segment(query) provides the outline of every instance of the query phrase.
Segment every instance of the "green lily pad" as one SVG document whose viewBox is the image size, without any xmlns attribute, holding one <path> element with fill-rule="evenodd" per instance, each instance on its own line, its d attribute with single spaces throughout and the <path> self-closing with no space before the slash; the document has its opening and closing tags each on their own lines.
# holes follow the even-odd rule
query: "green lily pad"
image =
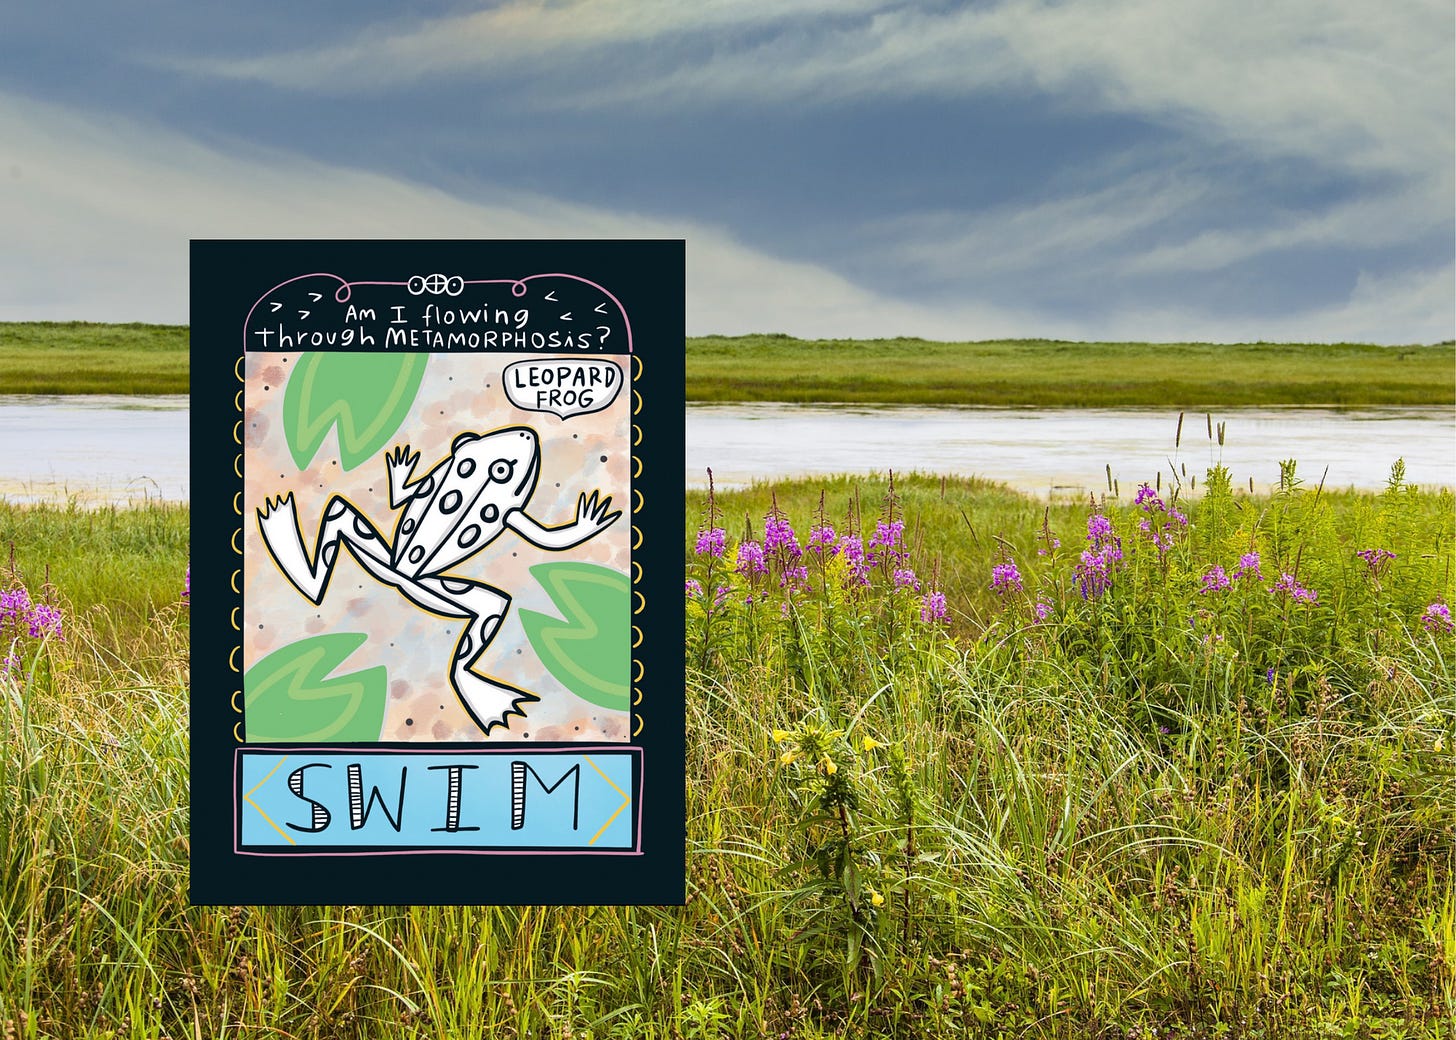
<svg viewBox="0 0 1456 1040">
<path fill-rule="evenodd" d="M 311 462 L 330 429 L 337 426 L 341 468 L 349 470 L 374 457 L 392 440 L 413 404 L 429 357 L 421 353 L 375 354 L 308 352 L 301 355 L 287 382 L 283 405 L 286 440 L 296 465 L 302 470 Z"/>
<path fill-rule="evenodd" d="M 630 701 L 630 585 L 626 575 L 603 566 L 575 561 L 535 565 L 530 572 L 547 592 L 562 618 L 530 610 L 520 611 L 521 623 L 539 659 L 555 679 L 576 695 L 597 706 L 613 710 L 626 710 Z"/>
<path fill-rule="evenodd" d="M 328 679 L 329 674 L 365 642 L 367 635 L 360 633 L 335 633 L 306 638 L 282 647 L 257 662 L 244 676 L 245 725 L 248 742 L 375 741 L 380 739 L 387 696 L 387 669 L 380 665 Z"/>
</svg>

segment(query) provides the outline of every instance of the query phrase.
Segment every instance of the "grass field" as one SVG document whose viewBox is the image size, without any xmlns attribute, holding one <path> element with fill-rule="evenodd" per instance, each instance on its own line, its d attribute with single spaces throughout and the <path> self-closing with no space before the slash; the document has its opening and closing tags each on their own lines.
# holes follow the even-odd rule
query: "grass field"
<svg viewBox="0 0 1456 1040">
<path fill-rule="evenodd" d="M 1087 407 L 1152 406 L 1179 408 L 1273 405 L 1449 404 L 1456 400 L 1456 345 L 1393 348 L 1362 345 L 1078 343 L 1035 340 L 947 343 L 908 339 L 864 341 L 806 341 L 780 336 L 690 338 L 687 347 L 687 393 L 690 400 L 715 401 L 864 402 L 1014 406 Z"/>
<path fill-rule="evenodd" d="M 15 548 L 0 585 L 0 648 L 10 648 L 0 698 L 0 1036 L 19 1038 L 540 1038 L 1119 1037 L 1446 1037 L 1456 1006 L 1456 771 L 1456 646 L 1442 607 L 1453 599 L 1452 498 L 1394 486 L 1383 495 L 1326 494 L 1289 474 L 1275 497 L 1249 498 L 1212 473 L 1197 504 L 1157 496 L 1050 506 L 980 482 L 933 477 L 808 481 L 691 499 L 687 518 L 690 903 L 685 908 L 192 908 L 187 905 L 187 508 L 95 512 L 0 505 L 0 537 Z M 33 604 L 59 609 L 60 634 L 29 635 L 54 615 L 17 605 L 21 586 Z"/>
<path fill-rule="evenodd" d="M 186 394 L 189 386 L 189 329 L 184 326 L 129 324 L 67 323 L 0 323 L 0 394 Z"/>
<path fill-rule="evenodd" d="M 951 344 L 918 340 L 804 341 L 782 336 L 696 337 L 687 340 L 687 398 L 696 401 L 869 401 L 892 403 L 1038 406 L 1206 408 L 1246 405 L 1438 405 L 1456 402 L 1456 344 L 1389 348 L 1357 345 L 1076 343 L 1032 340 Z M 188 386 L 188 330 L 186 326 L 0 323 L 0 393 L 186 393 Z"/>
</svg>

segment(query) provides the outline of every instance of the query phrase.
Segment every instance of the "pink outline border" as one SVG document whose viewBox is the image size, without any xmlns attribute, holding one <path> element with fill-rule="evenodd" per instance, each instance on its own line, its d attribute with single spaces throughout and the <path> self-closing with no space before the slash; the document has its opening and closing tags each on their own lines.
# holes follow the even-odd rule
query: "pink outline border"
<svg viewBox="0 0 1456 1040">
<path fill-rule="evenodd" d="M 449 745 L 434 745 L 426 749 L 372 748 L 368 745 L 290 745 L 281 747 L 274 745 L 239 745 L 235 750 L 231 798 L 234 810 L 233 833 L 233 852 L 237 855 L 273 858 L 426 855 L 506 855 L 522 857 L 547 855 L 624 856 L 643 856 L 642 841 L 643 791 L 646 785 L 645 753 L 643 747 L 632 745 L 590 745 L 577 748 L 560 747 L 493 749 L 468 746 L 456 749 L 466 755 L 581 754 L 599 752 L 635 755 L 639 760 L 639 785 L 635 792 L 636 808 L 633 849 L 594 850 L 578 848 L 553 850 L 500 848 L 487 849 L 419 847 L 337 851 L 261 852 L 241 848 L 241 758 L 244 753 L 262 753 L 279 752 L 288 754 L 313 752 L 369 754 L 432 755 L 453 753 L 448 750 L 436 750 Z"/>
<path fill-rule="evenodd" d="M 617 306 L 626 330 L 628 355 L 634 352 L 631 323 L 625 309 L 616 296 L 604 287 L 586 278 L 563 272 L 551 272 L 532 275 L 517 279 L 498 279 L 462 280 L 465 285 L 511 284 L 513 295 L 519 297 L 526 292 L 526 283 L 534 280 L 548 278 L 565 278 L 589 285 L 601 292 Z M 243 343 L 245 354 L 247 350 L 247 331 L 252 315 L 256 309 L 270 294 L 291 283 L 310 278 L 332 278 L 341 284 L 334 294 L 335 303 L 345 303 L 351 298 L 353 285 L 385 286 L 407 286 L 408 282 L 386 281 L 360 281 L 350 282 L 330 272 L 314 272 L 293 277 L 279 283 L 262 294 L 250 308 L 244 322 Z"/>
</svg>

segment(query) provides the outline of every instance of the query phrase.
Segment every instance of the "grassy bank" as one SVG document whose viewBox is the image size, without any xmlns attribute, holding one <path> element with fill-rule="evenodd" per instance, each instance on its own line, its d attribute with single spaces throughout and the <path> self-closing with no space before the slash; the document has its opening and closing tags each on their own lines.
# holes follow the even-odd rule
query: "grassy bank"
<svg viewBox="0 0 1456 1040">
<path fill-rule="evenodd" d="M 185 326 L 133 324 L 47 323 L 0 323 L 0 394 L 186 394 L 189 386 L 189 329 Z"/>
<path fill-rule="evenodd" d="M 1435 405 L 1456 402 L 1456 346 L 1377 347 L 1368 345 L 1079 343 L 1035 340 L 947 343 L 908 339 L 864 341 L 807 341 L 778 336 L 690 338 L 687 350 L 687 391 L 689 400 L 714 401 L 866 402 L 1006 406 L 1094 407 L 1143 406 L 1190 408 L 1271 405 Z"/>
<path fill-rule="evenodd" d="M 696 401 L 863 402 L 1021 406 L 1208 408 L 1259 405 L 1441 405 L 1456 402 L 1456 345 L 1379 347 L 1365 345 L 1074 343 L 1036 340 L 946 343 L 910 339 L 863 341 L 805 341 L 783 336 L 695 337 L 687 341 L 687 398 Z M 188 385 L 188 330 L 186 326 L 0 323 L 0 393 L 186 393 Z"/>
<path fill-rule="evenodd" d="M 0 509 L 0 533 L 16 544 L 16 568 L 0 584 L 61 608 L 64 633 L 41 640 L 9 627 L 12 663 L 0 696 L 0 1034 L 24 1038 L 609 1038 L 1048 1037 L 1438 1037 L 1456 1008 L 1456 798 L 1449 750 L 1456 735 L 1456 649 L 1437 609 L 1453 597 L 1451 498 L 1394 487 L 1384 495 L 1326 495 L 1290 477 L 1274 498 L 1247 497 L 1214 478 L 1194 505 L 1153 496 L 1053 507 L 972 480 L 798 481 L 689 503 L 688 769 L 690 902 L 683 908 L 190 908 L 187 903 L 185 508 L 96 514 L 54 509 Z"/>
</svg>

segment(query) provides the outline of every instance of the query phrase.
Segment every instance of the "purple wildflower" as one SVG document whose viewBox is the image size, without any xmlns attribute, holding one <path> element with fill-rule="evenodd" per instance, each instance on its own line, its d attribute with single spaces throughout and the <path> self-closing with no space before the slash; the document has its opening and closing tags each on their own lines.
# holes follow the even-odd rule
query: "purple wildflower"
<svg viewBox="0 0 1456 1040">
<path fill-rule="evenodd" d="M 946 599 L 943 593 L 937 591 L 928 593 L 922 598 L 920 614 L 922 622 L 939 621 L 945 621 L 948 616 L 948 608 Z"/>
<path fill-rule="evenodd" d="M 737 560 L 736 569 L 737 573 L 750 577 L 754 575 L 766 573 L 767 569 L 762 545 L 755 541 L 745 540 L 739 544 L 737 552 Z"/>
<path fill-rule="evenodd" d="M 803 554 L 790 520 L 782 517 L 769 516 L 765 518 L 765 532 L 763 545 L 766 552 L 782 552 L 789 560 L 796 560 Z"/>
<path fill-rule="evenodd" d="M 1008 560 L 993 567 L 990 588 L 1002 597 L 1012 593 L 1020 593 L 1023 588 L 1022 579 L 1014 562 Z"/>
<path fill-rule="evenodd" d="M 26 618 L 29 633 L 32 638 L 39 638 L 45 635 L 53 635 L 59 638 L 62 636 L 62 616 L 59 609 L 45 604 L 39 604 L 32 607 Z"/>
<path fill-rule="evenodd" d="M 1084 600 L 1097 599 L 1111 587 L 1113 570 L 1123 559 L 1121 540 L 1114 532 L 1110 518 L 1100 513 L 1094 513 L 1087 518 L 1087 539 L 1091 547 L 1081 553 L 1079 564 L 1074 569 L 1074 576 L 1078 582 L 1079 590 Z"/>
<path fill-rule="evenodd" d="M 1084 601 L 1098 598 L 1110 588 L 1112 582 L 1111 569 L 1112 560 L 1109 546 L 1098 552 L 1087 550 L 1081 553 L 1080 562 L 1073 571 L 1078 584 L 1080 593 Z"/>
<path fill-rule="evenodd" d="M 1271 665 L 1266 671 L 1265 676 L 1266 681 L 1270 686 L 1274 685 L 1276 677 L 1276 669 Z"/>
<path fill-rule="evenodd" d="M 1449 606 L 1443 602 L 1437 601 L 1428 605 L 1421 617 L 1421 624 L 1429 632 L 1442 634 L 1451 632 L 1456 629 L 1456 623 L 1453 623 Z"/>
<path fill-rule="evenodd" d="M 1262 580 L 1260 565 L 1260 555 L 1256 550 L 1242 555 L 1237 566 L 1232 574 L 1232 578 L 1237 579 L 1250 576 L 1258 580 Z"/>
<path fill-rule="evenodd" d="M 827 552 L 832 555 L 835 549 L 836 535 L 834 528 L 826 523 L 811 528 L 808 547 L 810 551 L 819 552 Z"/>
<path fill-rule="evenodd" d="M 1229 589 L 1231 585 L 1230 579 L 1222 566 L 1215 566 L 1207 572 L 1201 578 L 1202 585 L 1199 591 L 1203 594 Z"/>
<path fill-rule="evenodd" d="M 715 527 L 704 531 L 699 532 L 694 552 L 699 555 L 708 555 L 714 558 L 721 558 L 724 554 L 726 547 L 726 533 L 724 529 Z"/>
<path fill-rule="evenodd" d="M 801 564 L 784 568 L 780 581 L 780 587 L 786 588 L 791 592 L 797 591 L 808 588 L 808 571 L 807 566 Z"/>
<path fill-rule="evenodd" d="M 1038 600 L 1033 607 L 1033 611 L 1034 623 L 1038 624 L 1046 622 L 1053 612 L 1053 605 L 1044 601 Z"/>
<path fill-rule="evenodd" d="M 1267 589 L 1271 594 L 1287 596 L 1296 602 L 1302 602 L 1312 604 L 1317 601 L 1317 593 L 1300 585 L 1292 574 L 1284 572 L 1277 583 Z"/>
<path fill-rule="evenodd" d="M 1388 568 L 1390 562 L 1397 556 L 1394 552 L 1381 548 L 1371 548 L 1357 551 L 1356 555 L 1366 563 L 1369 574 L 1374 578 L 1382 577 Z"/>
<path fill-rule="evenodd" d="M 184 590 L 182 594 L 183 598 L 190 598 L 190 563 L 188 564 L 184 577 Z"/>
<path fill-rule="evenodd" d="M 899 544 L 904 528 L 903 521 L 895 520 L 890 522 L 876 521 L 876 531 L 869 543 L 869 548 L 881 548 L 892 549 Z"/>
<path fill-rule="evenodd" d="M 701 597 L 703 592 L 701 584 L 696 579 L 688 578 L 685 582 L 685 595 L 694 598 Z"/>
<path fill-rule="evenodd" d="M 913 569 L 907 568 L 899 568 L 893 572 L 894 590 L 909 589 L 918 592 L 921 588 L 920 583 Z"/>
<path fill-rule="evenodd" d="M 0 592 L 0 627 L 11 622 L 18 623 L 18 619 L 31 608 L 31 600 L 27 589 L 23 585 L 12 589 Z"/>
<path fill-rule="evenodd" d="M 901 539 L 905 528 L 902 520 L 877 521 L 875 534 L 870 538 L 867 547 L 867 559 L 872 566 L 884 563 L 892 565 L 904 560 L 908 554 L 901 546 Z"/>
<path fill-rule="evenodd" d="M 1149 537 L 1160 555 L 1164 555 L 1173 548 L 1175 533 L 1187 527 L 1187 518 L 1181 511 L 1166 504 L 1149 485 L 1143 483 L 1138 492 L 1134 502 L 1147 514 L 1139 523 L 1140 530 Z"/>
<path fill-rule="evenodd" d="M 851 535 L 846 535 L 841 538 L 837 551 L 848 567 L 851 582 L 863 586 L 870 584 L 869 570 L 873 562 L 866 554 L 864 545 L 860 539 Z"/>
</svg>

